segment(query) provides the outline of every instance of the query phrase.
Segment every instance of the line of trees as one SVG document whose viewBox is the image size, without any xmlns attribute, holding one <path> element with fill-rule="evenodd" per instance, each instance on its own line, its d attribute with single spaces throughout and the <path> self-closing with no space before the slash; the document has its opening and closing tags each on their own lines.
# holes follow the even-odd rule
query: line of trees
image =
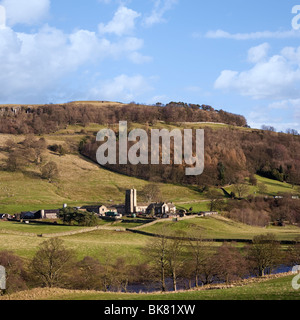
<svg viewBox="0 0 300 320">
<path fill-rule="evenodd" d="M 154 105 L 138 105 L 134 103 L 116 106 L 110 105 L 105 106 L 81 105 L 72 104 L 56 105 L 46 105 L 29 109 L 22 106 L 16 113 L 9 108 L 0 108 L 0 133 L 15 134 L 27 134 L 31 133 L 38 134 L 52 133 L 64 128 L 68 125 L 74 125 L 78 124 L 84 126 L 90 123 L 106 124 L 114 124 L 123 121 L 143 123 L 154 123 L 158 121 L 173 122 L 212 122 L 225 123 L 230 125 L 247 126 L 246 120 L 243 116 L 237 115 L 221 110 L 216 110 L 210 106 L 171 102 L 164 106 L 160 104 Z"/>
<path fill-rule="evenodd" d="M 142 249 L 147 259 L 143 263 L 135 264 L 129 256 L 115 258 L 113 252 L 104 249 L 101 255 L 101 261 L 88 255 L 78 262 L 74 251 L 66 247 L 64 241 L 58 238 L 53 238 L 42 242 L 31 261 L 26 261 L 9 251 L 0 251 L 0 264 L 6 268 L 7 278 L 7 287 L 6 294 L 35 287 L 55 287 L 84 290 L 113 291 L 120 291 L 127 292 L 129 284 L 146 284 L 151 285 L 158 281 L 160 291 L 169 291 L 168 279 L 172 280 L 172 290 L 177 291 L 179 282 L 185 280 L 186 289 L 201 285 L 211 284 L 217 281 L 227 283 L 249 276 L 264 276 L 278 266 L 282 264 L 293 266 L 300 263 L 300 239 L 296 240 L 294 245 L 283 251 L 280 244 L 272 234 L 259 235 L 254 237 L 252 243 L 242 248 L 225 242 L 221 247 L 216 247 L 211 243 L 204 242 L 200 239 L 191 241 L 170 237 L 170 233 L 162 230 L 161 237 L 154 238 Z"/>
<path fill-rule="evenodd" d="M 170 277 L 172 280 L 172 290 L 177 291 L 177 284 L 179 279 L 188 279 L 189 284 L 188 288 L 192 288 L 192 283 L 196 286 L 211 284 L 216 281 L 229 283 L 236 280 L 251 276 L 264 276 L 267 272 L 272 272 L 275 267 L 283 263 L 289 264 L 291 257 L 295 257 L 292 262 L 295 263 L 299 257 L 296 253 L 300 249 L 299 244 L 293 246 L 285 253 L 280 249 L 280 244 L 272 234 L 260 235 L 253 238 L 252 244 L 247 246 L 242 249 L 238 249 L 234 244 L 225 243 L 216 249 L 212 243 L 205 242 L 200 239 L 186 242 L 176 232 L 176 238 L 172 238 L 168 232 L 162 230 L 161 237 L 153 239 L 147 247 L 147 253 L 152 274 L 160 281 L 162 291 L 166 291 L 166 278 Z"/>
<path fill-rule="evenodd" d="M 250 225 L 260 226 L 263 227 L 268 225 L 272 222 L 282 226 L 286 223 L 293 224 L 300 224 L 300 202 L 298 198 L 293 199 L 292 195 L 287 193 L 283 193 L 276 197 L 268 197 L 268 198 L 260 196 L 255 197 L 251 196 L 239 201 L 229 199 L 226 204 L 222 203 L 222 210 L 226 212 L 226 216 L 231 219 Z"/>
</svg>

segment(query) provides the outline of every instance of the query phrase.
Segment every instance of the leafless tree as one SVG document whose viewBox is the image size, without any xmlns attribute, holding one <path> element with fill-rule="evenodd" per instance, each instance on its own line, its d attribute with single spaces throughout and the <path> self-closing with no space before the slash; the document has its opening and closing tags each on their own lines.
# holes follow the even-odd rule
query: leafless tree
<svg viewBox="0 0 300 320">
<path fill-rule="evenodd" d="M 225 281 L 228 284 L 232 280 L 244 277 L 248 272 L 248 266 L 245 258 L 241 254 L 239 250 L 231 244 L 223 243 L 223 245 L 218 248 L 216 255 L 217 276 L 221 281 Z"/>
<path fill-rule="evenodd" d="M 7 293 L 12 293 L 17 291 L 26 290 L 27 286 L 26 279 L 27 281 L 27 274 L 25 270 L 25 264 L 24 260 L 16 255 L 12 252 L 6 250 L 4 251 L 0 251 L 0 265 L 4 267 L 6 272 L 6 283 L 7 287 L 5 291 Z"/>
<path fill-rule="evenodd" d="M 167 237 L 166 229 L 162 229 L 159 237 L 152 238 L 145 249 L 146 253 L 149 258 L 149 262 L 153 267 L 154 270 L 158 275 L 161 286 L 161 291 L 164 292 L 166 291 L 166 277 L 168 265 L 168 246 L 170 241 Z"/>
<path fill-rule="evenodd" d="M 233 188 L 233 192 L 237 195 L 238 195 L 239 198 L 242 198 L 247 196 L 249 192 L 249 186 L 243 183 L 239 183 L 235 184 Z"/>
<path fill-rule="evenodd" d="M 179 272 L 182 268 L 184 263 L 183 255 L 184 249 L 184 242 L 181 238 L 182 234 L 180 233 L 175 235 L 174 233 L 173 236 L 174 238 L 169 240 L 168 242 L 167 249 L 167 254 L 168 268 L 169 268 L 172 279 L 173 285 L 173 290 L 177 292 L 177 280 Z"/>
<path fill-rule="evenodd" d="M 146 185 L 141 192 L 144 198 L 147 202 L 157 202 L 161 201 L 162 196 L 161 195 L 161 191 L 158 185 L 154 183 L 153 183 Z"/>
<path fill-rule="evenodd" d="M 41 168 L 41 172 L 43 180 L 44 179 L 48 179 L 50 183 L 51 182 L 55 179 L 57 179 L 59 175 L 59 170 L 57 165 L 56 162 L 52 161 L 51 161 L 49 162 Z"/>
<path fill-rule="evenodd" d="M 45 241 L 41 244 L 32 261 L 31 266 L 33 274 L 39 281 L 42 285 L 48 287 L 52 287 L 56 286 L 60 287 L 64 285 L 63 281 L 64 275 L 67 271 L 67 267 L 70 265 L 73 260 L 73 251 L 66 248 L 62 240 L 58 238 L 52 238 L 49 240 Z"/>
<path fill-rule="evenodd" d="M 271 234 L 267 234 L 263 235 L 259 235 L 254 237 L 252 243 L 249 248 L 248 257 L 249 260 L 252 264 L 255 270 L 257 270 L 259 276 L 264 276 L 267 271 L 271 271 L 279 262 L 282 257 L 282 254 L 280 250 L 280 243 L 276 240 L 275 235 Z"/>
</svg>

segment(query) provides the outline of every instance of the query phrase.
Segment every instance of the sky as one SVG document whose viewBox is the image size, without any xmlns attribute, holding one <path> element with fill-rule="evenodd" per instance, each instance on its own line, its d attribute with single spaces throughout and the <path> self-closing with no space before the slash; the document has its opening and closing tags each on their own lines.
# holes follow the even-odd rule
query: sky
<svg viewBox="0 0 300 320">
<path fill-rule="evenodd" d="M 251 1 L 229 0 L 87 0 L 0 0 L 0 104 L 35 104 L 60 103 L 78 100 L 101 100 L 127 103 L 132 101 L 143 104 L 167 103 L 171 101 L 210 105 L 217 109 L 243 115 L 253 129 L 265 125 L 274 126 L 279 132 L 291 128 L 300 131 L 300 1 L 280 0 L 255 0 Z"/>
</svg>

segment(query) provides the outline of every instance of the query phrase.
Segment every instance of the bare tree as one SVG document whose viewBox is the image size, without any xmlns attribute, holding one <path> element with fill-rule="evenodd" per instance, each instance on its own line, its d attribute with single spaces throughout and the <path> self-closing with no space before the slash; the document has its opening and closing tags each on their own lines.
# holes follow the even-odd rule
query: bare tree
<svg viewBox="0 0 300 320">
<path fill-rule="evenodd" d="M 153 265 L 154 272 L 158 274 L 159 279 L 161 286 L 161 291 L 164 292 L 166 291 L 166 277 L 168 265 L 168 250 L 169 240 L 167 237 L 166 231 L 163 228 L 160 233 L 160 236 L 152 239 L 147 246 L 145 250 L 149 258 L 149 262 Z"/>
<path fill-rule="evenodd" d="M 295 240 L 295 244 L 289 246 L 286 252 L 285 259 L 286 263 L 291 266 L 300 265 L 300 237 L 297 237 Z"/>
<path fill-rule="evenodd" d="M 220 280 L 224 281 L 228 284 L 232 280 L 236 279 L 241 278 L 247 274 L 248 270 L 246 260 L 241 254 L 237 248 L 227 243 L 223 243 L 223 245 L 218 248 L 216 256 L 217 275 Z"/>
<path fill-rule="evenodd" d="M 23 151 L 19 149 L 14 149 L 16 150 L 12 150 L 9 154 L 6 163 L 6 169 L 9 171 L 14 172 L 22 170 L 28 165 L 28 160 L 26 157 L 26 156 Z"/>
<path fill-rule="evenodd" d="M 6 281 L 7 287 L 5 291 L 5 293 L 12 293 L 17 291 L 26 290 L 27 288 L 26 280 L 27 276 L 25 269 L 25 264 L 23 260 L 12 252 L 4 250 L 6 251 L 0 251 L 0 265 L 4 267 L 5 267 L 6 275 Z M 1 294 L 1 288 L 0 290 L 0 296 Z"/>
<path fill-rule="evenodd" d="M 43 180 L 44 179 L 48 179 L 50 183 L 51 182 L 59 176 L 59 171 L 58 167 L 56 163 L 52 161 L 49 162 L 41 168 L 41 172 Z"/>
<path fill-rule="evenodd" d="M 216 190 L 213 189 L 208 192 L 207 195 L 209 197 L 210 201 L 210 211 L 215 211 L 220 210 L 222 206 L 224 203 L 222 194 Z"/>
<path fill-rule="evenodd" d="M 235 184 L 233 188 L 233 192 L 237 195 L 238 195 L 239 198 L 242 198 L 247 196 L 249 192 L 249 186 L 245 184 L 241 183 L 236 183 L 238 184 Z"/>
<path fill-rule="evenodd" d="M 88 256 L 86 256 L 80 261 L 72 268 L 72 273 L 70 273 L 70 286 L 75 289 L 84 290 L 102 290 L 103 288 L 101 278 L 102 278 L 103 268 L 101 264 L 98 260 Z"/>
<path fill-rule="evenodd" d="M 273 234 L 267 234 L 263 235 L 259 235 L 254 237 L 250 246 L 248 254 L 248 258 L 250 262 L 253 265 L 254 269 L 258 271 L 258 276 L 264 276 L 267 271 L 271 271 L 279 262 L 281 257 L 280 245 Z"/>
<path fill-rule="evenodd" d="M 147 202 L 157 202 L 161 201 L 162 196 L 161 195 L 161 191 L 158 185 L 153 183 L 145 186 L 142 191 L 142 194 L 144 198 Z"/>
<path fill-rule="evenodd" d="M 266 194 L 268 192 L 268 188 L 266 184 L 262 183 L 259 183 L 258 186 L 258 190 L 260 194 Z"/>
<path fill-rule="evenodd" d="M 167 257 L 168 265 L 172 279 L 173 285 L 173 290 L 177 292 L 177 282 L 178 274 L 184 263 L 183 256 L 184 246 L 184 242 L 181 238 L 181 234 L 177 234 L 175 239 L 175 234 L 174 236 L 173 234 L 174 238 L 169 240 L 168 242 L 167 249 Z"/>
<path fill-rule="evenodd" d="M 67 271 L 67 267 L 69 266 L 72 261 L 73 255 L 73 251 L 67 249 L 64 245 L 63 240 L 56 238 L 50 238 L 52 239 L 43 242 L 33 258 L 31 266 L 33 274 L 39 281 L 43 286 L 50 287 L 59 286 L 60 288 L 63 284 L 64 275 Z"/>
<path fill-rule="evenodd" d="M 199 237 L 199 233 L 193 232 L 195 233 L 189 234 L 189 238 L 193 238 L 193 240 L 190 240 L 188 244 L 188 252 L 190 259 L 190 263 L 189 267 L 191 268 L 190 272 L 191 274 L 194 278 L 196 287 L 200 286 L 199 285 L 199 279 L 200 275 L 201 267 L 204 263 L 207 257 L 207 253 L 206 246 L 209 244 L 204 244 L 201 234 Z"/>
</svg>

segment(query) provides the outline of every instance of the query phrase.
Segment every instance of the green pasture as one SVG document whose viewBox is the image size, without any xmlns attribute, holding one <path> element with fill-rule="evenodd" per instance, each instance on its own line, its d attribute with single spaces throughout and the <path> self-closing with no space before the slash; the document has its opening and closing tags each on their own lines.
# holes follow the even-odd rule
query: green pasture
<svg viewBox="0 0 300 320">
<path fill-rule="evenodd" d="M 293 240 L 300 235 L 300 228 L 295 226 L 277 227 L 270 226 L 268 227 L 259 227 L 251 226 L 225 218 L 221 216 L 213 216 L 211 217 L 198 217 L 191 219 L 183 220 L 175 222 L 173 221 L 162 221 L 150 226 L 146 226 L 140 230 L 151 233 L 160 234 L 164 229 L 165 232 L 176 233 L 180 232 L 185 236 L 200 237 L 206 239 L 241 239 L 252 240 L 254 236 L 262 234 L 271 233 L 275 234 L 278 240 Z"/>
</svg>

